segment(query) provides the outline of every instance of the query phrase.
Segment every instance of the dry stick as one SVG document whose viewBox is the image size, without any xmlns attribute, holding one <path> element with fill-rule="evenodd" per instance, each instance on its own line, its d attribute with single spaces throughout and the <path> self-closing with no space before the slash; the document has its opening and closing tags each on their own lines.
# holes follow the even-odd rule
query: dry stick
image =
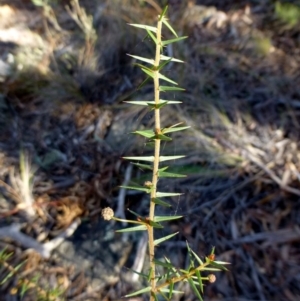
<svg viewBox="0 0 300 301">
<path fill-rule="evenodd" d="M 80 219 L 76 219 L 67 229 L 55 238 L 48 242 L 43 244 L 40 243 L 31 237 L 19 231 L 23 225 L 19 224 L 12 224 L 12 225 L 0 228 L 0 238 L 9 238 L 19 243 L 26 248 L 33 249 L 43 257 L 43 258 L 48 259 L 50 256 L 52 251 L 56 248 L 68 237 L 72 235 L 80 224 Z"/>
<path fill-rule="evenodd" d="M 131 266 L 131 270 L 141 273 L 144 264 L 147 248 L 147 235 L 143 235 L 140 239 L 140 240 L 137 247 L 137 252 L 132 268 Z M 131 281 L 133 282 L 137 282 L 139 278 L 139 274 L 135 273 L 132 273 L 132 276 Z"/>
<path fill-rule="evenodd" d="M 152 200 L 156 198 L 157 187 L 158 177 L 159 161 L 160 151 L 160 139 L 155 139 L 155 145 L 154 156 L 153 169 L 152 186 L 153 188 L 150 195 L 150 204 L 149 217 L 150 221 L 154 221 L 155 211 L 155 204 Z M 155 252 L 154 239 L 154 231 L 153 226 L 149 225 L 147 228 L 148 232 L 150 265 L 151 272 L 150 276 L 151 282 L 151 290 L 150 301 L 154 301 L 155 299 L 154 295 L 156 290 L 155 266 L 154 257 Z M 161 41 L 162 21 L 158 20 L 157 26 L 156 41 L 157 39 L 156 47 L 156 51 L 154 64 L 154 68 L 159 66 L 160 61 Z M 154 97 L 155 103 L 158 107 L 160 97 L 159 82 L 159 70 L 154 70 L 153 74 L 154 88 Z M 155 108 L 155 133 L 161 133 L 160 116 L 160 109 Z"/>
<path fill-rule="evenodd" d="M 295 195 L 300 196 L 300 190 L 294 188 L 284 184 L 282 180 L 278 177 L 276 176 L 274 172 L 269 169 L 266 165 L 261 162 L 247 151 L 246 150 L 241 153 L 245 155 L 245 157 L 248 159 L 253 163 L 255 164 L 267 173 L 273 181 L 277 183 L 280 187 L 282 189 Z"/>
<path fill-rule="evenodd" d="M 124 208 L 126 193 L 126 189 L 121 187 L 119 191 L 118 199 L 118 203 L 117 208 L 115 214 L 115 216 L 125 220 L 126 219 L 125 214 L 125 208 Z M 126 169 L 125 174 L 124 183 L 123 181 L 122 186 L 128 186 L 129 183 L 131 178 L 133 164 L 129 164 Z M 125 226 L 127 225 L 127 222 L 123 221 L 122 220 L 122 225 Z"/>
</svg>

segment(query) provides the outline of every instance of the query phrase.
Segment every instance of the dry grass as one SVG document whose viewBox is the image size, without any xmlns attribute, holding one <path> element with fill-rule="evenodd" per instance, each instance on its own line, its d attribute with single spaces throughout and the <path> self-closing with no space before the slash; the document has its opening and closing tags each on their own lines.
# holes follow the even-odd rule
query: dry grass
<svg viewBox="0 0 300 301">
<path fill-rule="evenodd" d="M 178 32 L 190 35 L 189 39 L 175 48 L 167 48 L 167 52 L 186 61 L 183 66 L 172 65 L 168 74 L 188 90 L 184 94 L 176 96 L 176 100 L 182 99 L 184 104 L 166 111 L 162 121 L 166 124 L 182 121 L 193 127 L 185 136 L 177 136 L 172 146 L 165 146 L 165 152 L 188 155 L 176 168 L 190 175 L 186 179 L 163 183 L 167 189 L 185 192 L 185 196 L 174 200 L 173 211 L 185 215 L 182 222 L 170 226 L 182 230 L 178 240 L 169 244 L 161 253 L 167 252 L 179 264 L 185 263 L 184 240 L 188 240 L 190 245 L 202 255 L 207 252 L 211 245 L 215 246 L 220 259 L 232 263 L 231 272 L 222 274 L 216 283 L 206 288 L 207 300 L 298 300 L 300 295 L 299 278 L 299 173 L 300 167 L 299 144 L 299 45 L 297 27 L 286 29 L 273 13 L 272 4 L 257 1 L 250 10 L 242 1 L 225 1 L 215 9 L 198 9 L 200 15 L 195 19 L 188 16 L 196 8 L 184 9 L 184 1 L 171 1 L 171 19 Z M 59 27 L 55 26 L 53 19 L 26 1 L 14 0 L 0 6 L 1 24 L 0 38 L 1 58 L 12 70 L 0 84 L 0 128 L 1 192 L 3 196 L 0 200 L 1 227 L 22 221 L 22 215 L 9 195 L 9 187 L 14 186 L 9 177 L 12 169 L 19 167 L 19 150 L 26 149 L 29 153 L 33 164 L 38 167 L 32 192 L 35 205 L 35 221 L 22 224 L 21 232 L 43 244 L 57 237 L 79 217 L 92 224 L 98 219 L 100 210 L 107 205 L 117 208 L 118 186 L 123 180 L 127 165 L 120 158 L 123 154 L 147 152 L 144 142 L 128 134 L 134 129 L 151 125 L 153 120 L 145 111 L 128 107 L 121 101 L 127 99 L 150 99 L 152 90 L 146 86 L 142 91 L 134 91 L 143 79 L 125 53 L 150 53 L 143 35 L 132 30 L 126 23 L 152 23 L 159 9 L 160 1 L 101 1 L 97 7 L 93 1 L 84 0 L 80 2 L 88 14 L 93 14 L 93 23 L 84 18 L 85 27 L 76 25 L 69 0 L 52 7 Z M 117 300 L 130 288 L 127 283 L 111 281 L 95 289 L 86 275 L 81 279 L 76 269 L 66 268 L 54 257 L 50 260 L 39 259 L 40 267 L 34 265 L 33 255 L 28 255 L 22 246 L 13 241 L 1 239 L 1 245 L 9 244 L 9 250 L 16 252 L 10 264 L 15 265 L 27 257 L 29 261 L 21 272 L 31 276 L 36 271 L 49 270 L 44 279 L 51 279 L 53 286 L 63 283 L 66 300 Z M 144 212 L 143 199 L 139 194 L 126 197 L 126 202 L 137 202 L 136 211 Z M 12 28 L 22 34 L 9 41 L 2 33 Z M 142 181 L 140 170 L 134 170 L 132 181 Z M 10 282 L 1 290 L 9 296 L 14 283 Z M 92 24 L 96 31 L 96 37 L 86 31 Z M 127 266 L 133 259 L 127 253 L 120 263 L 128 260 Z M 32 35 L 24 42 L 19 36 Z M 184 300 L 192 300 L 188 291 Z M 213 6 L 215 1 L 202 1 Z M 69 14 L 64 5 L 70 5 Z"/>
</svg>

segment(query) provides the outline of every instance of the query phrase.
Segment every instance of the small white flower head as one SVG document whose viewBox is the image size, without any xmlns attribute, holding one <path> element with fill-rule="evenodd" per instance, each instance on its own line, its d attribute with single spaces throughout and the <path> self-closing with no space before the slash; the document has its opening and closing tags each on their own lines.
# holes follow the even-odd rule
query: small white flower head
<svg viewBox="0 0 300 301">
<path fill-rule="evenodd" d="M 111 220 L 113 218 L 114 214 L 113 208 L 112 210 L 110 207 L 105 207 L 107 208 L 102 209 L 101 214 L 104 220 Z"/>
<path fill-rule="evenodd" d="M 208 274 L 208 280 L 210 283 L 214 283 L 216 280 L 216 276 L 214 274 L 210 274 L 209 276 Z"/>
</svg>

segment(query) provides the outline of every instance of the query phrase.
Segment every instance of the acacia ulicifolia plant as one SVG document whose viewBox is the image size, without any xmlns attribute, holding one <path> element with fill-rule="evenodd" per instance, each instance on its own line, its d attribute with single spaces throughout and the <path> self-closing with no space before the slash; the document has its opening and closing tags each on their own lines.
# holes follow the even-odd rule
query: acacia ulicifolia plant
<svg viewBox="0 0 300 301">
<path fill-rule="evenodd" d="M 187 130 L 189 126 L 180 126 L 181 123 L 168 127 L 162 128 L 160 120 L 161 109 L 166 106 L 181 102 L 180 101 L 168 100 L 162 100 L 159 93 L 167 91 L 182 91 L 183 89 L 178 87 L 176 82 L 168 78 L 161 73 L 162 69 L 170 62 L 175 62 L 182 63 L 183 61 L 163 55 L 163 48 L 169 44 L 179 42 L 187 37 L 179 37 L 166 19 L 167 5 L 158 17 L 158 19 L 156 27 L 146 25 L 134 24 L 129 25 L 145 30 L 155 45 L 155 58 L 151 59 L 134 55 L 129 55 L 137 60 L 147 63 L 149 66 L 137 64 L 147 76 L 141 86 L 150 79 L 153 79 L 154 89 L 154 101 L 128 101 L 126 102 L 134 105 L 147 106 L 150 110 L 154 111 L 155 123 L 155 128 L 141 131 L 135 131 L 134 134 L 141 135 L 154 145 L 154 156 L 125 157 L 124 159 L 133 160 L 138 167 L 152 171 L 152 180 L 146 181 L 143 186 L 122 186 L 123 188 L 142 191 L 149 194 L 149 215 L 146 217 L 142 217 L 138 214 L 130 210 L 130 211 L 138 219 L 134 220 L 125 220 L 114 217 L 114 211 L 110 208 L 106 208 L 102 210 L 102 217 L 107 220 L 113 219 L 118 221 L 136 224 L 136 226 L 120 230 L 117 232 L 148 231 L 149 270 L 147 274 L 139 273 L 139 275 L 147 280 L 149 285 L 142 289 L 134 292 L 126 296 L 127 297 L 148 293 L 150 301 L 158 301 L 158 296 L 162 296 L 166 300 L 171 300 L 173 294 L 182 292 L 175 290 L 175 285 L 183 281 L 189 283 L 192 289 L 198 298 L 202 301 L 203 289 L 203 281 L 214 282 L 216 278 L 213 272 L 227 269 L 223 266 L 225 262 L 215 261 L 214 248 L 203 262 L 194 251 L 187 245 L 189 260 L 189 265 L 187 269 L 179 269 L 175 268 L 169 259 L 165 257 L 165 261 L 155 259 L 155 247 L 176 235 L 177 232 L 155 240 L 154 230 L 163 228 L 162 222 L 168 221 L 181 218 L 183 216 L 159 216 L 155 215 L 155 209 L 156 205 L 161 206 L 170 207 L 170 204 L 160 199 L 162 198 L 181 195 L 178 193 L 162 192 L 158 190 L 157 186 L 159 178 L 170 177 L 186 177 L 183 175 L 168 171 L 168 166 L 160 167 L 160 163 L 170 160 L 175 160 L 185 156 L 161 156 L 160 151 L 161 141 L 171 141 L 172 139 L 166 135 L 173 132 Z M 162 27 L 164 26 L 176 37 L 168 40 L 162 40 Z M 157 275 L 156 270 L 156 265 L 165 271 L 161 275 Z M 160 85 L 160 80 L 165 81 L 171 84 L 167 86 Z M 206 277 L 202 274 L 206 271 Z M 211 273 L 207 277 L 207 272 Z M 140 161 L 147 163 L 140 163 Z"/>
</svg>

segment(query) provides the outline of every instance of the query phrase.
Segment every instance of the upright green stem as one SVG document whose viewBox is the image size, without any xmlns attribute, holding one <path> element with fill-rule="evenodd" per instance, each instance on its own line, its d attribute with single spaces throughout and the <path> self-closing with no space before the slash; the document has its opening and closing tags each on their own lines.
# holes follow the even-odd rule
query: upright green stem
<svg viewBox="0 0 300 301">
<path fill-rule="evenodd" d="M 153 189 L 150 196 L 150 202 L 149 219 L 153 221 L 155 214 L 155 204 L 152 200 L 156 197 L 158 178 L 159 161 L 160 153 L 160 139 L 156 139 L 155 142 L 154 158 L 153 169 L 153 174 L 152 181 Z M 156 291 L 155 267 L 154 258 L 155 253 L 154 238 L 154 230 L 152 226 L 148 226 L 149 246 L 149 250 L 151 273 L 151 292 L 150 301 L 154 301 L 155 299 L 153 295 Z M 162 22 L 158 19 L 157 30 L 156 39 L 157 39 L 155 60 L 154 65 L 155 68 L 159 66 L 160 61 L 161 47 L 161 38 Z M 155 104 L 159 104 L 160 97 L 159 82 L 159 71 L 154 71 L 154 96 Z M 161 131 L 160 118 L 160 109 L 155 109 L 155 132 L 158 133 Z"/>
</svg>

